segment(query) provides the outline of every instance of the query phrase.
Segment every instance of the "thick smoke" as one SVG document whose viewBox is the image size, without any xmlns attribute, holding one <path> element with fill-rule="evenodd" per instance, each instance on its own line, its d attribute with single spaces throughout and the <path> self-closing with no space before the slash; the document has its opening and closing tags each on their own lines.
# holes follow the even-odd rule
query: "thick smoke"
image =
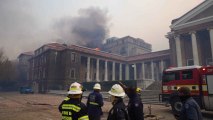
<svg viewBox="0 0 213 120">
<path fill-rule="evenodd" d="M 49 35 L 40 34 L 42 33 L 40 28 L 39 27 L 40 25 L 38 21 L 38 17 L 36 15 L 33 10 L 35 7 L 30 1 L 22 0 L 0 0 L 0 48 L 4 50 L 5 56 L 9 57 L 9 59 L 16 59 L 19 54 L 23 52 L 32 51 L 34 50 L 44 43 L 45 38 L 43 38 L 43 36 L 47 36 Z"/>
<path fill-rule="evenodd" d="M 107 37 L 108 33 L 108 19 L 107 12 L 99 8 L 93 8 L 83 9 L 79 10 L 79 15 L 75 17 L 70 17 L 58 19 L 58 22 L 51 23 L 51 16 L 47 19 L 43 20 L 43 14 L 37 14 L 43 11 L 38 8 L 41 3 L 36 1 L 16 0 L 0 0 L 0 49 L 3 50 L 6 57 L 9 57 L 9 59 L 16 59 L 19 54 L 23 52 L 33 51 L 38 48 L 44 44 L 55 41 L 62 43 L 83 45 L 89 47 L 100 47 L 103 40 Z M 54 24 L 54 27 L 50 26 Z"/>
<path fill-rule="evenodd" d="M 76 44 L 88 47 L 94 48 L 98 47 L 100 48 L 104 39 L 108 36 L 109 31 L 108 24 L 109 18 L 108 20 L 107 12 L 99 8 L 97 8 L 91 7 L 91 8 L 79 10 L 79 16 L 75 17 L 67 18 L 60 19 L 54 26 L 54 28 L 56 31 L 59 37 L 59 41 L 62 42 L 64 42 L 68 44 Z"/>
</svg>

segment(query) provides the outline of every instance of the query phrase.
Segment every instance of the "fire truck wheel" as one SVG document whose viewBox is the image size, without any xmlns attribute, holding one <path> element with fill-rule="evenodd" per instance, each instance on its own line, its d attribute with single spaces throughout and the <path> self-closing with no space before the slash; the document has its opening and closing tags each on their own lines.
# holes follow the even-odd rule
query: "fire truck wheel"
<svg viewBox="0 0 213 120">
<path fill-rule="evenodd" d="M 173 97 L 175 98 L 172 98 L 171 102 L 172 110 L 174 114 L 179 115 L 182 107 L 182 104 L 179 98 L 177 97 Z"/>
</svg>

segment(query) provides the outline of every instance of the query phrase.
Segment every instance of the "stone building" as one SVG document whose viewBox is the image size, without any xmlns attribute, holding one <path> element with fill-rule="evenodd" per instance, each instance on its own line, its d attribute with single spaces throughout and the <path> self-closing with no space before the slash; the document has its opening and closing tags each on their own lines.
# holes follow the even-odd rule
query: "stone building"
<svg viewBox="0 0 213 120">
<path fill-rule="evenodd" d="M 173 20 L 171 26 L 170 25 L 171 30 L 166 36 L 169 40 L 170 47 L 171 53 L 171 65 L 174 66 L 179 66 L 200 65 L 210 65 L 212 64 L 213 54 L 213 1 L 211 0 L 206 0 L 200 4 L 182 16 L 178 18 Z"/>
<path fill-rule="evenodd" d="M 119 54 L 125 56 L 131 56 L 141 54 L 148 53 L 152 51 L 152 47 L 151 44 L 147 43 L 143 40 L 138 38 L 134 38 L 130 36 L 125 36 L 127 37 L 119 38 L 113 37 L 106 40 L 106 43 L 104 45 L 104 51 L 106 51 L 112 53 Z"/>
<path fill-rule="evenodd" d="M 145 88 L 155 80 L 161 80 L 161 74 L 163 69 L 169 66 L 170 62 L 169 58 L 170 55 L 169 50 L 166 50 L 127 57 L 107 52 L 75 45 L 68 46 L 63 44 L 55 43 L 50 43 L 44 45 L 36 50 L 34 57 L 30 59 L 30 79 L 33 84 L 35 92 L 46 92 L 53 89 L 67 89 L 72 82 L 77 81 L 82 83 L 97 82 L 106 82 L 124 80 L 122 81 L 131 80 L 139 81 L 140 85 Z"/>
<path fill-rule="evenodd" d="M 18 57 L 18 63 L 17 67 L 19 86 L 24 86 L 30 83 L 28 83 L 29 79 L 29 69 L 30 65 L 28 60 L 32 57 L 33 57 L 33 52 L 23 52 L 25 53 L 21 53 Z"/>
</svg>

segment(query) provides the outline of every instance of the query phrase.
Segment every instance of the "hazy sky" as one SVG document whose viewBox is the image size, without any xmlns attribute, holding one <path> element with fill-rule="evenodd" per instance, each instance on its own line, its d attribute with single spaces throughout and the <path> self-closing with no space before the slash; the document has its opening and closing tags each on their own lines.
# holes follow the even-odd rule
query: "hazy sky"
<svg viewBox="0 0 213 120">
<path fill-rule="evenodd" d="M 151 44 L 152 44 L 153 51 L 163 50 L 169 48 L 168 40 L 164 37 L 170 30 L 169 26 L 170 26 L 172 20 L 181 16 L 205 0 L 0 0 L 0 48 L 3 49 L 7 56 L 11 59 L 15 59 L 21 52 L 32 51 L 39 47 L 45 43 L 59 41 L 62 39 L 66 41 L 72 39 L 70 43 L 77 43 L 76 40 L 80 40 L 89 37 L 94 38 L 93 31 L 102 31 L 97 33 L 100 39 L 111 37 L 123 37 L 129 35 L 136 38 L 140 38 Z M 82 32 L 84 36 L 82 38 Z"/>
</svg>

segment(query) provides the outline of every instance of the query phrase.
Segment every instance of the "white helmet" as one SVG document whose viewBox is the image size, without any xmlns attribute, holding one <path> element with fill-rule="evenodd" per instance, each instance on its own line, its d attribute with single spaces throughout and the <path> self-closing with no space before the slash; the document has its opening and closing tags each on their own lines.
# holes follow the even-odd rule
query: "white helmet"
<svg viewBox="0 0 213 120">
<path fill-rule="evenodd" d="M 108 93 L 111 95 L 119 97 L 124 97 L 125 95 L 125 93 L 123 89 L 119 84 L 114 84 L 116 85 L 113 85 L 111 89 Z"/>
<path fill-rule="evenodd" d="M 80 84 L 76 82 L 75 82 L 71 84 L 69 89 L 68 94 L 82 94 L 82 88 L 81 84 Z"/>
<path fill-rule="evenodd" d="M 101 89 L 101 85 L 98 83 L 96 83 L 93 88 L 94 89 L 102 90 Z"/>
</svg>

